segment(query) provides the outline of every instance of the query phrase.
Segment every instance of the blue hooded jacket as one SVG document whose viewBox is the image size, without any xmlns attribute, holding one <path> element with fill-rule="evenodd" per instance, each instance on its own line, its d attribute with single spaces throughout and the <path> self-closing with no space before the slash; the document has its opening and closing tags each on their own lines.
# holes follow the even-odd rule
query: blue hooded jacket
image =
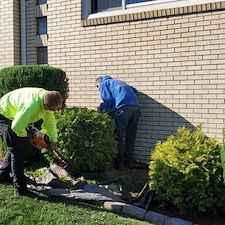
<svg viewBox="0 0 225 225">
<path fill-rule="evenodd" d="M 104 110 L 108 112 L 112 112 L 121 107 L 127 105 L 131 105 L 138 106 L 139 104 L 138 99 L 136 94 L 137 90 L 129 85 L 123 81 L 116 79 L 111 78 L 113 77 L 107 76 L 103 76 L 101 82 L 99 86 L 100 94 L 103 101 L 100 105 L 98 109 L 102 112 Z"/>
</svg>

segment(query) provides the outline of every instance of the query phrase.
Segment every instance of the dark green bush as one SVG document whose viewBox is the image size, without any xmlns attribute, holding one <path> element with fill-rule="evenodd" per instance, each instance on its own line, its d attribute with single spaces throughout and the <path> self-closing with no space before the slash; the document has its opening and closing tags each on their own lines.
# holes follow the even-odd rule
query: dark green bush
<svg viewBox="0 0 225 225">
<path fill-rule="evenodd" d="M 169 136 L 165 142 L 158 142 L 154 150 L 151 155 L 151 161 L 149 166 L 150 170 L 149 173 L 151 186 L 160 200 L 164 204 L 169 202 L 176 206 L 183 213 L 192 210 L 205 211 L 210 210 L 214 211 L 221 205 L 225 198 L 225 189 L 223 185 L 222 170 L 220 155 L 220 144 L 216 139 L 212 138 L 213 139 L 206 138 L 201 130 L 201 127 L 197 127 L 194 131 L 192 131 L 184 127 L 180 127 L 175 135 Z"/>
<path fill-rule="evenodd" d="M 14 66 L 2 69 L 0 72 L 0 97 L 10 91 L 23 87 L 37 87 L 44 88 L 48 90 L 56 90 L 60 92 L 65 100 L 67 99 L 68 95 L 68 80 L 64 71 L 58 68 L 48 66 L 30 65 L 24 66 Z"/>
<path fill-rule="evenodd" d="M 60 92 L 65 100 L 67 99 L 68 95 L 68 80 L 64 71 L 58 68 L 48 66 L 30 65 L 24 66 L 14 66 L 5 68 L 0 71 L 0 97 L 9 92 L 16 89 L 24 87 L 37 87 L 44 88 L 48 90 L 56 90 Z M 25 161 L 29 161 L 36 157 L 38 153 L 34 147 L 30 146 L 28 142 L 24 143 L 27 147 L 26 146 L 27 151 Z M 0 143 L 0 155 L 4 156 L 6 150 L 4 144 Z M 0 141 L 1 143 L 1 138 Z"/>
<path fill-rule="evenodd" d="M 116 155 L 117 151 L 117 144 L 115 140 L 114 131 L 114 122 L 111 117 L 104 113 L 100 113 L 96 111 L 85 108 L 79 108 L 76 107 L 72 108 L 66 108 L 55 113 L 58 120 L 58 124 L 57 124 L 59 136 L 58 149 L 63 156 L 66 162 L 71 168 L 77 172 L 90 171 L 103 171 L 109 169 L 112 163 L 113 159 Z M 47 155 L 48 159 L 52 159 L 50 154 L 48 151 Z"/>
<path fill-rule="evenodd" d="M 221 148 L 221 161 L 223 169 L 223 181 L 225 186 L 225 126 L 223 129 L 223 140 Z"/>
</svg>

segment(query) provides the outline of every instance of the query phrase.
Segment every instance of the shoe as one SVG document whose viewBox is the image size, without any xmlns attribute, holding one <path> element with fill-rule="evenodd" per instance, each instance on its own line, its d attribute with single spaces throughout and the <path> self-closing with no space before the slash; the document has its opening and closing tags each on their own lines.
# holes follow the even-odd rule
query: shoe
<svg viewBox="0 0 225 225">
<path fill-rule="evenodd" d="M 6 185 L 12 185 L 13 182 L 11 177 L 9 176 L 6 177 L 0 174 L 0 183 Z"/>
<path fill-rule="evenodd" d="M 117 170 L 122 170 L 120 169 L 124 168 L 124 164 L 122 163 L 116 163 L 115 165 L 114 163 L 114 168 Z"/>
<path fill-rule="evenodd" d="M 132 168 L 136 168 L 143 169 L 148 168 L 148 165 L 144 163 L 140 162 L 137 160 L 133 160 L 125 163 L 125 167 L 132 169 Z"/>
<path fill-rule="evenodd" d="M 0 183 L 4 183 L 5 181 L 5 180 L 1 174 L 0 175 Z"/>
<path fill-rule="evenodd" d="M 21 190 L 17 188 L 15 188 L 14 193 L 15 196 L 23 196 L 33 198 L 37 198 L 38 196 L 38 195 L 34 193 L 27 189 L 21 189 Z"/>
</svg>

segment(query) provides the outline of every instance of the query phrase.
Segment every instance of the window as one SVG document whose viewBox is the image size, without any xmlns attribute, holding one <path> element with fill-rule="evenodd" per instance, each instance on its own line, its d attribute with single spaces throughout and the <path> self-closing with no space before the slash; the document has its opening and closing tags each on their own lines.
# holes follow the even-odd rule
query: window
<svg viewBox="0 0 225 225">
<path fill-rule="evenodd" d="M 82 18 L 83 20 L 103 18 L 105 17 L 110 18 L 112 15 L 112 19 L 118 18 L 114 16 L 134 14 L 142 12 L 148 12 L 152 11 L 178 8 L 197 5 L 212 3 L 218 3 L 222 0 L 82 0 Z M 97 22 L 93 20 L 90 24 L 88 21 L 83 21 L 85 25 L 101 24 L 107 20 L 102 21 L 98 20 Z M 107 21 L 112 21 L 110 19 Z"/>
<path fill-rule="evenodd" d="M 143 2 L 155 1 L 157 0 L 126 0 L 126 4 L 131 4 Z"/>
<path fill-rule="evenodd" d="M 121 8 L 121 0 L 116 0 L 112 1 L 108 0 L 93 0 L 92 3 L 92 12 L 97 12 L 104 11 L 110 9 L 116 8 L 117 7 Z"/>
<path fill-rule="evenodd" d="M 44 4 L 48 3 L 47 2 L 47 0 L 37 0 L 37 5 Z"/>
<path fill-rule="evenodd" d="M 47 47 L 41 47 L 37 48 L 37 64 L 48 64 L 48 56 Z"/>
<path fill-rule="evenodd" d="M 160 1 L 164 1 L 162 0 L 93 0 L 91 1 L 92 9 L 92 13 L 100 12 L 103 11 L 111 9 L 111 10 L 116 8 L 120 9 L 128 7 L 132 4 L 135 4 L 145 2 L 150 2 L 155 1 L 153 2 Z"/>
<path fill-rule="evenodd" d="M 37 34 L 39 35 L 43 34 L 47 34 L 47 17 L 39 17 L 41 18 L 37 18 Z"/>
</svg>

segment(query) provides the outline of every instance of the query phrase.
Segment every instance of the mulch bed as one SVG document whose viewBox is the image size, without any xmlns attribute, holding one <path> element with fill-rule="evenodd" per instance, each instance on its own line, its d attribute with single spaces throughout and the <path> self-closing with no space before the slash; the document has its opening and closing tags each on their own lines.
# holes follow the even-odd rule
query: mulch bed
<svg viewBox="0 0 225 225">
<path fill-rule="evenodd" d="M 128 199 L 136 196 L 141 191 L 143 187 L 149 180 L 148 171 L 149 171 L 147 167 L 146 168 L 140 167 L 142 168 L 124 168 L 121 170 L 116 170 L 112 167 L 110 170 L 103 173 L 88 172 L 78 175 L 83 177 L 86 180 L 95 180 L 99 184 L 119 184 L 123 186 L 123 191 L 124 197 Z M 167 216 L 180 218 L 185 220 L 193 222 L 193 224 L 204 225 L 225 225 L 225 204 L 220 209 L 216 215 L 209 213 L 199 213 L 195 211 L 184 215 L 180 213 L 178 209 L 171 205 L 164 208 L 160 207 L 160 202 L 158 202 L 156 197 L 152 201 L 148 210 L 154 211 Z M 3 160 L 0 156 L 0 165 Z"/>
<path fill-rule="evenodd" d="M 96 180 L 99 184 L 103 183 L 104 184 L 108 183 L 121 184 L 126 193 L 128 198 L 129 198 L 128 194 L 133 195 L 138 194 L 149 179 L 148 174 L 148 168 L 126 168 L 118 171 L 113 168 L 108 171 L 104 173 L 84 173 L 83 175 L 86 180 L 91 179 Z M 193 224 L 206 225 L 225 225 L 225 206 L 221 208 L 219 212 L 215 215 L 211 213 L 204 213 L 190 212 L 184 215 L 180 214 L 178 209 L 171 205 L 164 208 L 160 207 L 160 202 L 157 201 L 156 197 L 151 203 L 149 209 L 155 212 L 157 212 L 170 217 L 175 217 L 183 219 L 189 221 L 193 222 Z"/>
</svg>

